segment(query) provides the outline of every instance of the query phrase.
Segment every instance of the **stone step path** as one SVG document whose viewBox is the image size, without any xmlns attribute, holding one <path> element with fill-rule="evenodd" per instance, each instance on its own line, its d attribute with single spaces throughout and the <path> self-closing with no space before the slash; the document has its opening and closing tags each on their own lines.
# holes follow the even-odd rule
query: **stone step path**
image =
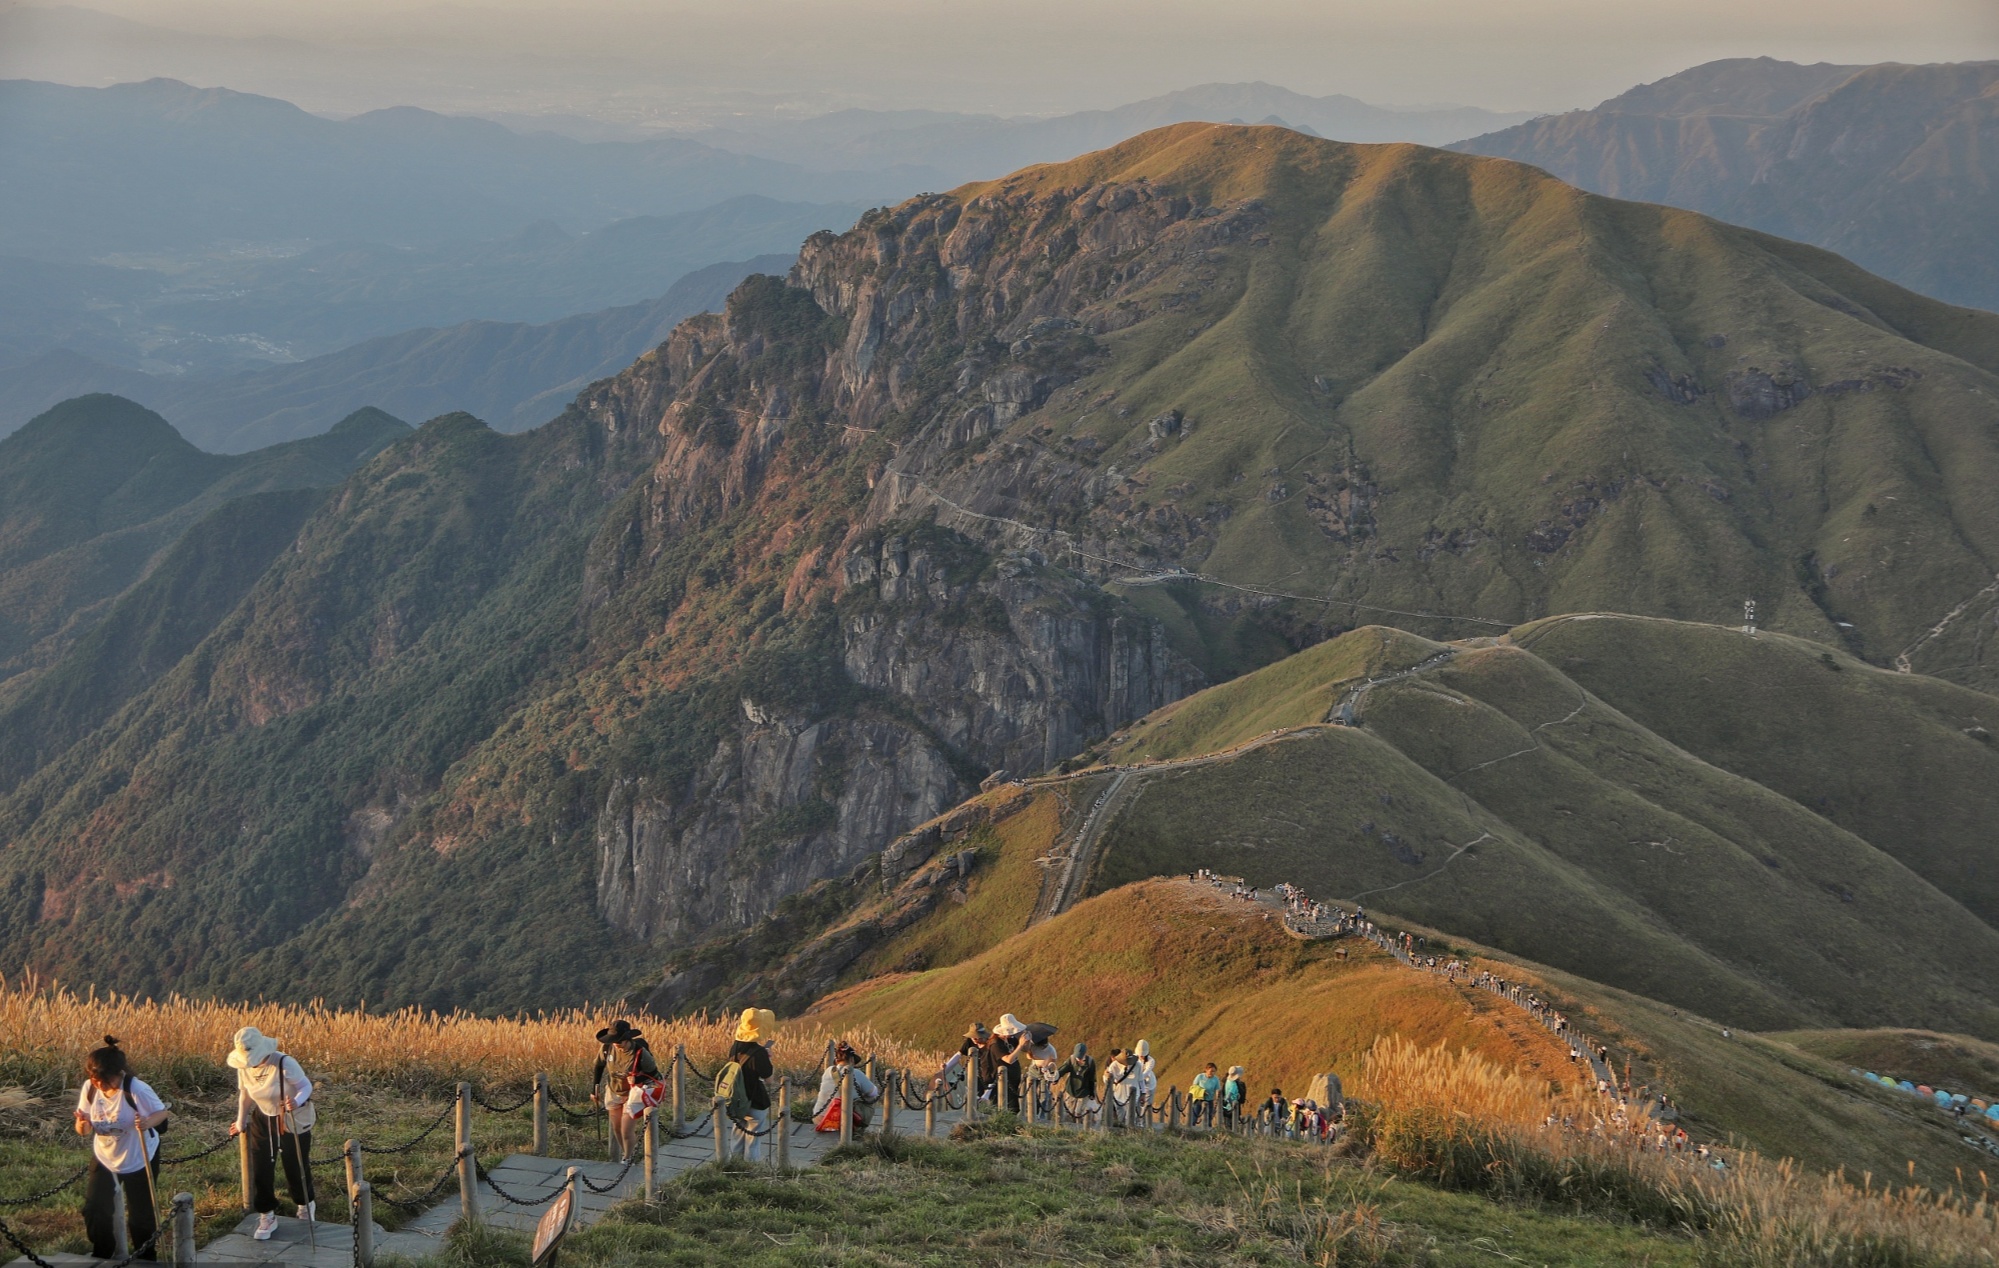
<svg viewBox="0 0 1999 1268">
<path fill-rule="evenodd" d="M 601 1194 L 579 1183 L 573 1229 L 598 1223 L 614 1205 L 639 1194 L 644 1182 L 643 1161 L 625 1169 L 622 1164 L 515 1153 L 487 1171 L 489 1178 L 512 1196 L 538 1204 L 527 1208 L 507 1203 L 485 1179 L 478 1185 L 480 1218 L 490 1226 L 531 1235 L 547 1205 L 541 1203 L 564 1187 L 568 1167 L 577 1166 L 585 1179 L 610 1191 Z M 353 1268 L 354 1254 L 352 1226 L 321 1222 L 309 1231 L 305 1221 L 281 1217 L 272 1238 L 261 1242 L 252 1237 L 259 1217 L 249 1213 L 234 1231 L 198 1249 L 197 1264 L 271 1264 L 318 1268 Z M 372 1241 L 376 1255 L 418 1259 L 438 1253 L 461 1212 L 454 1185 L 453 1196 L 391 1233 L 376 1226 Z M 667 1141 L 664 1121 L 655 1156 L 655 1184 L 664 1185 L 670 1178 L 716 1159 L 710 1131 Z M 789 1162 L 793 1168 L 814 1165 L 839 1144 L 837 1133 L 818 1133 L 807 1123 L 790 1123 Z M 898 1104 L 893 1115 L 896 1132 L 921 1136 L 924 1114 Z M 51 1254 L 43 1256 L 51 1265 L 99 1265 L 107 1262 L 89 1255 Z M 940 1138 L 963 1117 L 962 1111 L 939 1111 L 936 1132 Z M 762 1138 L 762 1161 L 775 1155 L 775 1135 Z M 6 1268 L 34 1268 L 25 1257 L 13 1260 Z"/>
</svg>

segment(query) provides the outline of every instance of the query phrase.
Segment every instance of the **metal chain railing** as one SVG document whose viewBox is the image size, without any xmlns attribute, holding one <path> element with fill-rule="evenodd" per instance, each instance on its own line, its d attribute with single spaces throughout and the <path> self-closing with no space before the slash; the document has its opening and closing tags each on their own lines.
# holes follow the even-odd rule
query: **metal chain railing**
<svg viewBox="0 0 1999 1268">
<path fill-rule="evenodd" d="M 425 1211 L 447 1184 L 457 1177 L 456 1163 L 468 1154 L 470 1150 L 462 1148 L 453 1154 L 452 1163 L 423 1193 L 412 1199 L 398 1198 L 383 1191 L 376 1191 L 375 1196 L 406 1212 L 419 1213 Z"/>
<path fill-rule="evenodd" d="M 502 1201 L 514 1206 L 530 1209 L 546 1205 L 562 1192 L 562 1188 L 558 1187 L 542 1197 L 537 1199 L 522 1198 L 510 1193 L 500 1185 L 474 1156 L 474 1168 L 478 1179 L 484 1182 Z"/>
<path fill-rule="evenodd" d="M 157 1164 L 162 1167 L 175 1166 L 207 1157 L 234 1143 L 236 1136 L 226 1135 L 215 1144 L 192 1153 L 159 1159 Z"/>
<path fill-rule="evenodd" d="M 637 1161 L 635 1158 L 627 1158 L 617 1175 L 607 1185 L 599 1186 L 579 1171 L 577 1178 L 584 1187 L 597 1194 L 608 1194 L 617 1188 L 623 1181 Z"/>
<path fill-rule="evenodd" d="M 528 1095 L 510 1106 L 499 1106 L 488 1102 L 476 1087 L 472 1088 L 471 1095 L 474 1102 L 487 1111 L 499 1114 L 513 1113 L 533 1103 L 536 1093 L 531 1085 Z"/>
<path fill-rule="evenodd" d="M 38 1193 L 21 1197 L 0 1199 L 0 1207 L 11 1207 L 32 1205 L 46 1200 L 83 1180 L 89 1173 L 92 1164 L 86 1163 L 73 1174 L 50 1188 Z"/>
<path fill-rule="evenodd" d="M 55 1268 L 42 1257 L 11 1228 L 4 1221 L 0 1221 L 0 1235 L 37 1268 Z M 124 1258 L 104 1264 L 104 1268 L 126 1268 L 150 1252 L 165 1230 L 156 1223 L 152 1236 L 143 1244 L 129 1252 Z"/>
<path fill-rule="evenodd" d="M 593 1112 L 585 1113 L 576 1111 L 563 1104 L 552 1083 L 549 1088 L 549 1098 L 553 1107 L 573 1122 L 586 1122 L 598 1116 L 593 1107 Z"/>
<path fill-rule="evenodd" d="M 455 1103 L 448 1103 L 442 1109 L 433 1122 L 414 1137 L 400 1145 L 391 1147 L 369 1145 L 364 1142 L 362 1146 L 365 1153 L 372 1155 L 395 1155 L 409 1152 L 435 1132 L 452 1114 L 456 1107 Z"/>
</svg>

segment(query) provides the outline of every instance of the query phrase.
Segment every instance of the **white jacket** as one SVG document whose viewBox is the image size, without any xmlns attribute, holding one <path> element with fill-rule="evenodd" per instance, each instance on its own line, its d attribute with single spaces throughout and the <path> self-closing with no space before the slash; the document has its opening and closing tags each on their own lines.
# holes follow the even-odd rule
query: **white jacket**
<svg viewBox="0 0 1999 1268">
<path fill-rule="evenodd" d="M 238 1098 L 237 1125 L 245 1130 L 249 1127 L 253 1110 L 272 1117 L 280 1115 L 281 1101 L 288 1102 L 287 1112 L 291 1130 L 300 1133 L 310 1131 L 316 1120 L 316 1107 L 311 1101 L 313 1085 L 295 1059 L 279 1053 L 276 1060 L 268 1059 L 257 1066 L 238 1070 Z"/>
</svg>

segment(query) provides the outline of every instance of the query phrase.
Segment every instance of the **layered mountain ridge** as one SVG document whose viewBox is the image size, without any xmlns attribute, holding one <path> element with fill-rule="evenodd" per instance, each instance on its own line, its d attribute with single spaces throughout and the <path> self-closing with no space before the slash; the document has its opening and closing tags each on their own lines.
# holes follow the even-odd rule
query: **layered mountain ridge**
<svg viewBox="0 0 1999 1268">
<path fill-rule="evenodd" d="M 85 741 L 43 761 L 0 802 L 0 952 L 58 975 L 126 986 L 510 1008 L 597 995 L 632 981 L 634 962 L 752 920 L 961 800 L 990 770 L 1038 771 L 1187 693 L 1372 619 L 1439 636 L 1597 607 L 1712 621 L 1754 596 L 1766 626 L 1982 682 L 1998 530 L 1999 319 L 1918 298 L 1819 252 L 1682 213 L 1591 197 L 1517 164 L 1403 146 L 1337 145 L 1278 128 L 1181 125 L 1084 158 L 868 214 L 849 233 L 808 239 L 789 282 L 757 277 L 542 429 L 503 437 L 465 416 L 438 418 L 372 460 L 319 508 L 213 634 Z"/>
<path fill-rule="evenodd" d="M 1578 185 L 1610 196 L 1668 203 L 1826 247 L 1906 286 L 1958 303 L 1999 309 L 1999 217 L 1993 212 L 1993 161 L 1999 142 L 1999 62 L 1803 66 L 1762 58 L 1716 61 L 1632 90 L 1591 109 L 1550 116 L 1464 141 L 1452 148 L 1530 162 Z"/>
</svg>

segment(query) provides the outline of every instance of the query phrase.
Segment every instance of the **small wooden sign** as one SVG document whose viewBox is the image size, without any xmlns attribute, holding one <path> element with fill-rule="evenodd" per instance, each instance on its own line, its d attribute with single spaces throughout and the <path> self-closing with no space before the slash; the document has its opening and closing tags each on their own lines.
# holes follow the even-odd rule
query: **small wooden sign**
<svg viewBox="0 0 1999 1268">
<path fill-rule="evenodd" d="M 535 1268 L 545 1268 L 554 1264 L 557 1251 L 568 1228 L 572 1212 L 573 1189 L 565 1187 L 555 1198 L 539 1220 L 532 1246 L 531 1261 Z"/>
</svg>

